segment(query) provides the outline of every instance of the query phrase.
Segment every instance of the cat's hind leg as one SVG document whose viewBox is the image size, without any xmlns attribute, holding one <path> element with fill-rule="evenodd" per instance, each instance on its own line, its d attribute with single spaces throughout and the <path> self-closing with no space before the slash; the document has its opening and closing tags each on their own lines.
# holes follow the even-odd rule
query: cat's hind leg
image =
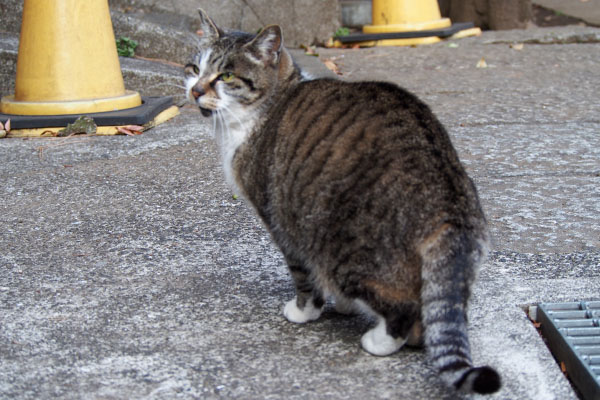
<svg viewBox="0 0 600 400">
<path fill-rule="evenodd" d="M 288 266 L 295 283 L 296 291 L 296 296 L 285 304 L 283 311 L 285 316 L 290 322 L 299 323 L 305 323 L 319 318 L 325 302 L 322 293 L 314 285 L 308 269 L 301 264 L 289 263 Z"/>
<path fill-rule="evenodd" d="M 353 299 L 349 299 L 339 295 L 335 295 L 335 311 L 340 314 L 347 315 L 352 315 L 361 311 Z"/>
<path fill-rule="evenodd" d="M 364 350 L 374 355 L 381 356 L 387 356 L 397 351 L 408 341 L 412 342 L 416 339 L 413 338 L 415 329 L 420 327 L 418 306 L 415 304 L 401 304 L 403 305 L 385 309 L 384 313 L 376 312 L 378 320 L 376 326 L 365 333 L 361 339 L 361 344 Z"/>
<path fill-rule="evenodd" d="M 401 348 L 407 340 L 402 337 L 395 338 L 388 332 L 386 320 L 380 316 L 375 327 L 366 332 L 361 339 L 361 344 L 364 350 L 374 355 L 381 356 L 386 356 L 395 352 Z"/>
</svg>

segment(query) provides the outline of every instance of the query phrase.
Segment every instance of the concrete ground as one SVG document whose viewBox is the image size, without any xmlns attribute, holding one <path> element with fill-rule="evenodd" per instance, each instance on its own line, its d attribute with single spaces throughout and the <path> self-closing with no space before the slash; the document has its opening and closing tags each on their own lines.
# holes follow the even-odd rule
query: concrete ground
<svg viewBox="0 0 600 400">
<path fill-rule="evenodd" d="M 248 206 L 233 197 L 224 183 L 211 133 L 212 123 L 187 106 L 175 119 L 137 136 L 0 140 L 1 179 L 0 183 L 0 398 L 27 399 L 454 399 L 459 397 L 441 385 L 421 350 L 405 349 L 387 358 L 372 357 L 359 348 L 359 338 L 372 322 L 363 317 L 338 315 L 329 308 L 319 321 L 300 326 L 286 322 L 281 307 L 294 293 L 283 259 Z M 491 226 L 495 246 L 474 289 L 470 313 L 470 333 L 475 363 L 493 365 L 503 374 L 504 388 L 490 399 L 578 399 L 524 311 L 530 305 L 549 301 L 600 300 L 600 29 L 571 27 L 485 33 L 480 37 L 422 47 L 339 50 L 318 49 L 320 58 L 293 53 L 311 74 L 329 74 L 322 61 L 336 62 L 344 79 L 390 80 L 410 89 L 427 101 L 448 129 L 466 167 L 476 183 Z M 138 60 L 124 61 L 126 76 L 152 71 L 151 86 L 180 73 L 176 68 Z"/>
<path fill-rule="evenodd" d="M 557 14 L 561 14 L 580 19 L 586 23 L 595 26 L 600 26 L 600 0 L 572 0 L 568 1 L 558 0 L 532 0 L 533 4 L 540 6 L 553 11 Z"/>
</svg>

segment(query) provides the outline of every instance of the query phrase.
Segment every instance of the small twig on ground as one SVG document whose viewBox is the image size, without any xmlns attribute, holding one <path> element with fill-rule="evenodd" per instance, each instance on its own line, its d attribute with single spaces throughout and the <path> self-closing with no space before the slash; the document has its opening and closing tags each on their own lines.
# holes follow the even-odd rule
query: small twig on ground
<svg viewBox="0 0 600 400">
<path fill-rule="evenodd" d="M 147 61 L 155 62 L 163 64 L 180 68 L 184 69 L 184 65 L 171 61 L 163 59 L 144 57 L 136 55 L 132 58 L 134 58 Z"/>
<path fill-rule="evenodd" d="M 59 143 L 54 143 L 50 145 L 46 145 L 37 147 L 37 151 L 39 160 L 42 161 L 44 158 L 44 152 L 49 149 L 63 146 L 69 144 L 74 144 L 83 142 L 94 137 L 99 135 L 88 135 L 84 136 L 78 136 L 56 137 L 44 139 L 51 141 L 59 141 Z M 73 140 L 74 137 L 80 140 Z"/>
</svg>

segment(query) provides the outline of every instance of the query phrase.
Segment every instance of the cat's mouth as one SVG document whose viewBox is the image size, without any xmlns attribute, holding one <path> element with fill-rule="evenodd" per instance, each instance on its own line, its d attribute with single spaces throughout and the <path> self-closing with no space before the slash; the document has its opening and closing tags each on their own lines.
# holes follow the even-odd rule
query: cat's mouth
<svg viewBox="0 0 600 400">
<path fill-rule="evenodd" d="M 213 111 L 209 109 L 199 106 L 201 113 L 204 117 L 208 117 L 212 116 Z"/>
</svg>

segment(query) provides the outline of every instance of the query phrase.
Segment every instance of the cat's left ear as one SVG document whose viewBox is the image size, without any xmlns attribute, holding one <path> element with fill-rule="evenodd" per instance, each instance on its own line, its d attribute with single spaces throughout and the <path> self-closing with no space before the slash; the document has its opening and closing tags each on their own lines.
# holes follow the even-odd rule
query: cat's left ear
<svg viewBox="0 0 600 400">
<path fill-rule="evenodd" d="M 257 35 L 251 42 L 245 45 L 249 50 L 252 59 L 267 66 L 270 65 L 277 65 L 283 44 L 282 29 L 276 25 L 271 25 L 266 27 L 260 32 Z"/>
<path fill-rule="evenodd" d="M 222 32 L 210 18 L 206 12 L 203 9 L 199 8 L 198 11 L 200 19 L 200 25 L 202 34 L 202 38 L 210 40 L 213 39 L 217 39 L 222 36 Z"/>
</svg>

